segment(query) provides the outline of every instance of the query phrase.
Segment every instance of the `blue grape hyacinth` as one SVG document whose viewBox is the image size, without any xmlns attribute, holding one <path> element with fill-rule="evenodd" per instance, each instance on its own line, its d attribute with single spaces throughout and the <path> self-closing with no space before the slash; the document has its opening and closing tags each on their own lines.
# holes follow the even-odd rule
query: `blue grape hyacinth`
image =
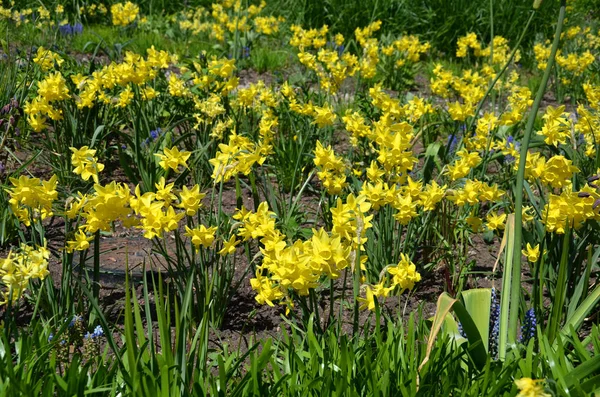
<svg viewBox="0 0 600 397">
<path fill-rule="evenodd" d="M 500 322 L 500 303 L 499 297 L 495 288 L 491 288 L 491 293 L 490 319 L 489 328 L 489 353 L 491 357 L 497 357 L 498 353 L 499 326 Z"/>
<path fill-rule="evenodd" d="M 526 311 L 525 318 L 522 324 L 521 329 L 521 343 L 528 344 L 531 339 L 535 338 L 537 323 L 535 312 L 534 312 L 533 308 Z"/>
</svg>

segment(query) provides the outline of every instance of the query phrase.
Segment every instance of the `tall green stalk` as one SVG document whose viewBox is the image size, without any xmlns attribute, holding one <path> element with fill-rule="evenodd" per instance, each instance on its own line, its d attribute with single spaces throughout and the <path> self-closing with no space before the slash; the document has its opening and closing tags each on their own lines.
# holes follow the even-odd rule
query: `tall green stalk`
<svg viewBox="0 0 600 397">
<path fill-rule="evenodd" d="M 93 271 L 93 296 L 97 303 L 99 301 L 100 287 L 100 232 L 101 231 L 97 230 L 94 236 L 94 255 L 93 262 L 94 266 Z"/>
<path fill-rule="evenodd" d="M 522 215 L 524 184 L 524 178 L 527 154 L 535 120 L 554 64 L 562 30 L 563 24 L 565 18 L 566 0 L 561 0 L 559 15 L 556 29 L 549 59 L 539 88 L 529 115 L 524 135 L 521 144 L 520 158 L 515 189 L 514 193 L 515 197 L 515 207 L 514 246 L 512 262 L 512 279 L 510 291 L 510 304 L 508 322 L 509 342 L 515 342 L 517 339 L 517 328 L 521 287 L 521 260 L 522 238 Z"/>
<path fill-rule="evenodd" d="M 494 43 L 494 27 L 493 8 L 493 4 L 494 0 L 490 0 L 489 2 L 490 10 L 490 64 L 493 68 Z"/>
<path fill-rule="evenodd" d="M 559 269 L 555 292 L 553 298 L 552 308 L 547 327 L 548 340 L 553 343 L 557 333 L 558 333 L 560 321 L 565 312 L 564 305 L 566 297 L 568 282 L 568 276 L 567 271 L 569 267 L 568 261 L 569 257 L 569 245 L 572 237 L 570 227 L 567 226 L 565 234 L 563 236 L 563 240 L 561 258 L 559 265 Z"/>
</svg>

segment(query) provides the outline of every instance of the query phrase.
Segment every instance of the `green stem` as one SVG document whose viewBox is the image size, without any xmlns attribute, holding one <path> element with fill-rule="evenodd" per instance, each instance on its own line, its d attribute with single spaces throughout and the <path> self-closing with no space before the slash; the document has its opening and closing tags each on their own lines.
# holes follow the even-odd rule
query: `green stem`
<svg viewBox="0 0 600 397">
<path fill-rule="evenodd" d="M 566 298 L 566 290 L 569 282 L 567 271 L 569 267 L 568 261 L 569 257 L 569 245 L 571 238 L 570 227 L 567 227 L 563 239 L 561 258 L 559 265 L 559 269 L 555 292 L 553 297 L 553 301 L 551 313 L 548 323 L 548 340 L 552 343 L 558 331 L 561 318 L 566 311 L 564 309 L 564 305 Z"/>
<path fill-rule="evenodd" d="M 337 333 L 338 337 L 341 337 L 342 323 L 341 319 L 343 318 L 345 303 L 345 296 L 347 280 L 348 273 L 348 269 L 347 267 L 344 271 L 341 296 L 339 307 L 339 313 L 337 325 L 338 327 Z"/>
<path fill-rule="evenodd" d="M 330 302 L 329 314 L 328 327 L 333 323 L 334 315 L 333 316 L 334 308 L 334 281 L 332 277 L 330 280 L 330 294 L 329 298 Z"/>
<path fill-rule="evenodd" d="M 317 300 L 316 293 L 314 289 L 310 289 L 309 292 L 309 297 L 312 308 L 312 312 L 315 316 L 315 321 L 317 325 L 317 328 L 320 333 L 322 333 L 321 318 L 319 312 L 319 305 Z"/>
<path fill-rule="evenodd" d="M 358 298 L 360 295 L 360 271 L 361 273 L 360 264 L 360 245 L 356 249 L 356 254 L 354 262 L 353 283 L 354 300 L 353 323 L 353 335 L 357 335 L 359 324 L 359 303 Z"/>
<path fill-rule="evenodd" d="M 494 0 L 490 0 L 489 2 L 490 10 L 490 35 L 491 33 L 490 42 L 490 66 L 494 67 L 493 66 L 493 55 L 494 27 L 493 8 L 493 4 Z"/>
<path fill-rule="evenodd" d="M 256 184 L 256 180 L 255 176 L 253 172 L 252 171 L 249 175 L 249 179 L 251 184 L 251 189 L 254 205 L 254 210 L 256 211 L 260 203 L 260 201 Z"/>
<path fill-rule="evenodd" d="M 529 114 L 524 136 L 521 143 L 521 150 L 515 190 L 514 192 L 515 198 L 514 248 L 512 261 L 513 271 L 510 292 L 510 305 L 508 322 L 509 340 L 513 342 L 517 340 L 517 329 L 519 302 L 521 285 L 521 260 L 522 238 L 522 215 L 524 184 L 524 178 L 527 154 L 536 116 L 540 106 L 552 69 L 560 40 L 560 36 L 565 16 L 566 0 L 561 0 L 561 4 L 559 14 L 558 21 L 548 63 L 531 110 Z"/>
<path fill-rule="evenodd" d="M 93 296 L 97 303 L 99 299 L 100 287 L 100 232 L 99 230 L 95 232 L 94 241 L 94 256 L 93 260 L 94 265 L 93 272 Z"/>
<path fill-rule="evenodd" d="M 222 179 L 219 185 L 218 200 L 218 208 L 216 216 L 215 224 L 218 226 L 218 231 L 220 228 L 220 223 L 222 211 L 222 204 L 223 186 L 223 182 Z M 241 209 L 241 205 L 237 208 Z"/>
</svg>

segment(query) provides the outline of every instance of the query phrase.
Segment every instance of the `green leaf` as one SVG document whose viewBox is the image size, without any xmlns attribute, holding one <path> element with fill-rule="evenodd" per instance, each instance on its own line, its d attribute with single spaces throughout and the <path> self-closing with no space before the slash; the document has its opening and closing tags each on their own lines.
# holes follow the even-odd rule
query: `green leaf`
<svg viewBox="0 0 600 397">
<path fill-rule="evenodd" d="M 136 366 L 137 346 L 134 334 L 134 326 L 133 322 L 131 298 L 132 293 L 129 281 L 129 269 L 127 265 L 126 269 L 125 292 L 126 292 L 125 301 L 124 322 L 125 346 L 128 368 L 132 377 L 132 387 L 135 391 L 139 386 L 136 380 L 138 374 Z"/>
<path fill-rule="evenodd" d="M 464 291 L 461 294 L 462 301 L 466 309 L 473 320 L 478 330 L 487 353 L 487 351 L 489 344 L 489 330 L 490 318 L 491 296 L 491 289 L 474 289 L 470 290 Z"/>
<path fill-rule="evenodd" d="M 436 308 L 436 312 L 428 340 L 426 352 L 425 356 L 418 368 L 419 372 L 429 360 L 436 338 L 442 327 L 448 314 L 457 300 L 452 298 L 449 294 L 443 292 L 438 299 Z"/>
<path fill-rule="evenodd" d="M 427 183 L 431 180 L 433 173 L 437 156 L 442 146 L 441 142 L 434 142 L 427 147 L 425 154 L 425 160 L 423 170 L 423 182 Z"/>
<path fill-rule="evenodd" d="M 587 297 L 578 307 L 575 311 L 572 316 L 567 319 L 562 329 L 561 333 L 566 335 L 568 332 L 571 326 L 577 331 L 585 319 L 590 313 L 594 308 L 600 299 L 600 285 L 598 285 Z"/>
<path fill-rule="evenodd" d="M 93 148 L 95 143 L 98 138 L 99 135 L 104 131 L 105 127 L 104 125 L 99 125 L 95 130 L 91 140 L 90 147 L 91 148 Z"/>
<path fill-rule="evenodd" d="M 596 394 L 600 389 L 600 375 L 597 375 L 586 381 L 580 384 L 580 388 L 585 392 L 591 395 L 591 394 L 595 392 Z"/>
<path fill-rule="evenodd" d="M 518 311 L 519 302 L 511 302 L 511 288 L 512 284 L 520 280 L 520 274 L 514 277 L 518 280 L 513 280 L 513 253 L 515 245 L 514 242 L 514 215 L 510 214 L 507 218 L 503 240 L 506 239 L 506 244 L 503 245 L 506 247 L 505 256 L 502 289 L 500 312 L 499 339 L 498 353 L 501 360 L 504 360 L 509 340 L 513 343 L 516 339 L 517 328 L 509 329 L 509 316 L 510 310 L 514 310 Z M 508 339 L 510 334 L 513 339 Z M 520 262 L 517 267 L 520 269 Z"/>
<path fill-rule="evenodd" d="M 567 374 L 564 379 L 566 386 L 570 388 L 580 383 L 587 377 L 600 371 L 600 355 L 596 355 L 596 356 L 578 366 Z"/>
<path fill-rule="evenodd" d="M 473 361 L 480 370 L 485 366 L 487 359 L 487 352 L 477 326 L 475 322 L 465 307 L 460 301 L 456 301 L 453 306 L 454 311 L 461 323 L 463 330 L 467 336 L 469 347 L 468 351 Z"/>
</svg>

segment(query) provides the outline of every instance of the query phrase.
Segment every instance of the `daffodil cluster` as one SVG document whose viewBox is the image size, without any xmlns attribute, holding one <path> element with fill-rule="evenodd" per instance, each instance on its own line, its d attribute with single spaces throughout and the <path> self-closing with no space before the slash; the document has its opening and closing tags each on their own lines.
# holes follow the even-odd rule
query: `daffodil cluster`
<svg viewBox="0 0 600 397">
<path fill-rule="evenodd" d="M 71 98 L 70 92 L 67 86 L 66 81 L 60 72 L 56 72 L 48 75 L 45 79 L 37 82 L 37 96 L 31 101 L 26 103 L 24 110 L 28 117 L 28 123 L 34 131 L 39 132 L 47 128 L 47 118 L 56 121 L 63 119 L 63 113 L 59 106 L 60 102 Z"/>
<path fill-rule="evenodd" d="M 556 57 L 557 70 L 557 74 L 562 84 L 567 85 L 574 83 L 578 84 L 581 80 L 589 71 L 594 70 L 592 66 L 596 60 L 594 54 L 600 46 L 600 36 L 592 34 L 590 26 L 584 29 L 580 26 L 572 26 L 561 33 L 561 48 L 558 49 Z M 538 69 L 545 70 L 551 51 L 551 44 L 548 39 L 544 42 L 539 42 L 535 44 L 533 49 Z"/>
<path fill-rule="evenodd" d="M 573 174 L 580 170 L 572 164 L 572 161 L 561 155 L 552 156 L 548 160 L 538 152 L 530 152 L 527 157 L 525 175 L 527 179 L 533 182 L 537 179 L 543 184 L 558 189 L 571 185 L 570 180 Z"/>
<path fill-rule="evenodd" d="M 81 219 L 82 224 L 74 235 L 72 240 L 67 242 L 67 251 L 84 250 L 89 247 L 90 236 L 99 230 L 110 231 L 114 222 L 120 222 L 125 227 L 134 227 L 142 230 L 146 239 L 162 238 L 164 233 L 178 230 L 180 223 L 186 216 L 190 217 L 196 215 L 202 205 L 206 193 L 201 193 L 198 184 L 190 188 L 185 186 L 180 190 L 176 189 L 173 182 L 167 183 L 163 177 L 155 185 L 153 191 L 142 193 L 139 184 L 135 189 L 133 195 L 127 185 L 114 182 L 104 185 L 96 184 L 91 194 L 78 196 L 69 201 L 65 210 L 67 217 L 72 220 Z M 214 228 L 186 228 L 187 234 L 195 246 L 203 245 L 208 247 L 214 239 Z M 208 240 L 208 232 L 212 233 L 213 240 Z"/>
<path fill-rule="evenodd" d="M 583 139 L 585 147 L 585 154 L 591 158 L 595 158 L 596 152 L 596 143 L 600 141 L 600 87 L 594 86 L 588 83 L 584 83 L 582 87 L 588 102 L 589 108 L 581 104 L 577 107 L 578 120 L 573 126 L 576 133 L 579 133 Z"/>
<path fill-rule="evenodd" d="M 390 45 L 382 47 L 381 52 L 386 56 L 395 58 L 394 67 L 399 68 L 409 64 L 413 64 L 418 62 L 423 54 L 426 54 L 431 47 L 430 42 L 421 42 L 417 36 L 411 35 L 407 35 L 393 41 Z"/>
<path fill-rule="evenodd" d="M 13 0 L 10 8 L 5 8 L 0 4 L 0 20 L 6 20 L 12 22 L 16 27 L 27 26 L 32 26 L 36 29 L 41 30 L 53 29 L 57 27 L 63 26 L 69 23 L 65 10 L 65 7 L 61 4 L 57 4 L 54 9 L 47 8 L 46 4 L 35 8 L 31 8 L 17 9 Z M 78 14 L 77 18 L 82 17 L 89 21 L 98 17 L 104 16 L 109 12 L 105 4 L 94 4 L 84 5 L 82 4 L 78 6 Z"/>
<path fill-rule="evenodd" d="M 94 107 L 98 103 L 112 105 L 118 108 L 123 108 L 129 105 L 134 97 L 134 91 L 132 85 L 139 87 L 142 101 L 155 99 L 159 94 L 150 83 L 158 76 L 161 69 L 166 69 L 177 59 L 164 51 L 158 51 L 152 47 L 147 50 L 147 58 L 131 52 L 126 53 L 122 63 L 112 63 L 86 76 L 80 74 L 70 77 L 78 90 L 76 101 L 77 107 L 81 109 Z"/>
<path fill-rule="evenodd" d="M 210 8 L 197 7 L 181 12 L 172 18 L 181 30 L 195 35 L 208 34 L 208 37 L 224 44 L 229 39 L 236 35 L 243 35 L 245 40 L 258 35 L 272 36 L 279 32 L 281 23 L 285 21 L 284 17 L 266 16 L 259 16 L 266 6 L 265 0 L 258 5 L 252 4 L 243 9 L 241 0 L 223 0 L 212 3 Z"/>
<path fill-rule="evenodd" d="M 298 58 L 303 65 L 317 74 L 321 89 L 334 93 L 337 92 L 341 84 L 347 77 L 352 76 L 356 73 L 358 64 L 358 58 L 354 55 L 343 51 L 344 39 L 343 35 L 339 34 L 335 35 L 329 47 L 327 47 L 327 36 L 330 28 L 326 25 L 319 29 L 314 29 L 306 30 L 301 27 L 293 24 L 290 29 L 293 34 L 289 44 L 299 49 Z"/>
<path fill-rule="evenodd" d="M 580 192 L 574 192 L 565 190 L 559 195 L 551 194 L 541 214 L 541 221 L 544 225 L 546 230 L 551 233 L 564 234 L 568 227 L 579 229 L 588 220 L 592 219 L 597 221 L 600 220 L 595 204 L 600 197 L 596 189 L 586 185 Z"/>
<path fill-rule="evenodd" d="M 61 10 L 57 6 L 57 8 L 53 15 L 52 11 L 44 6 L 43 4 L 35 9 L 31 8 L 27 8 L 19 10 L 14 7 L 14 2 L 10 2 L 12 8 L 5 8 L 0 5 L 0 19 L 10 20 L 12 22 L 18 27 L 22 25 L 33 25 L 35 28 L 40 30 L 54 27 L 56 24 L 55 20 L 61 13 L 57 12 Z"/>
<path fill-rule="evenodd" d="M 41 46 L 37 50 L 36 55 L 33 59 L 33 62 L 38 65 L 39 65 L 42 71 L 46 72 L 56 67 L 60 67 L 64 63 L 64 59 L 58 54 Z"/>
<path fill-rule="evenodd" d="M 359 57 L 345 50 L 347 44 L 343 35 L 338 33 L 329 37 L 329 27 L 325 25 L 319 29 L 305 29 L 294 24 L 290 29 L 293 35 L 290 41 L 291 45 L 298 48 L 298 60 L 306 67 L 317 75 L 321 89 L 329 93 L 335 94 L 347 78 L 359 74 L 362 79 L 372 79 L 376 75 L 379 62 L 382 55 L 388 58 L 395 58 L 394 67 L 402 67 L 408 62 L 413 64 L 419 61 L 421 55 L 427 52 L 430 47 L 429 42 L 421 43 L 416 36 L 404 36 L 394 41 L 389 45 L 381 45 L 378 39 L 372 36 L 381 28 L 381 21 L 376 21 L 365 27 L 355 29 L 355 37 L 363 52 Z"/>
<path fill-rule="evenodd" d="M 125 27 L 133 23 L 137 17 L 139 13 L 139 7 L 135 4 L 129 1 L 125 3 L 116 3 L 111 6 L 112 23 L 116 26 L 121 26 Z"/>
<path fill-rule="evenodd" d="M 213 172 L 212 177 L 215 183 L 224 182 L 241 173 L 247 175 L 252 171 L 252 167 L 256 164 L 262 165 L 266 158 L 262 151 L 263 147 L 260 143 L 256 145 L 253 141 L 246 137 L 232 133 L 229 137 L 229 141 L 227 144 L 223 143 L 219 145 L 219 149 L 215 157 L 209 161 L 213 168 Z"/>
<path fill-rule="evenodd" d="M 313 229 L 312 237 L 305 241 L 297 240 L 290 244 L 286 243 L 286 237 L 275 227 L 275 214 L 268 209 L 268 205 L 263 201 L 254 213 L 243 208 L 232 217 L 241 223 L 237 234 L 245 240 L 254 239 L 260 241 L 263 258 L 261 265 L 257 267 L 255 277 L 251 281 L 251 286 L 257 292 L 256 299 L 258 303 L 273 306 L 275 301 L 280 301 L 285 304 L 293 305 L 291 291 L 300 296 L 307 296 L 310 290 L 319 286 L 322 278 L 337 279 L 345 268 L 352 265 L 352 261 L 355 254 L 351 254 L 351 246 L 352 232 L 341 235 L 334 231 L 329 233 L 323 229 Z M 355 211 L 356 207 L 347 211 Z"/>
<path fill-rule="evenodd" d="M 33 247 L 22 243 L 20 247 L 16 252 L 10 251 L 5 258 L 0 259 L 0 279 L 3 287 L 0 291 L 0 306 L 12 303 L 19 299 L 27 288 L 31 280 L 38 279 L 42 280 L 49 274 L 48 269 L 48 261 L 50 254 L 49 250 L 44 246 Z"/>
<path fill-rule="evenodd" d="M 416 270 L 416 266 L 407 255 L 402 253 L 400 262 L 396 265 L 387 267 L 387 273 L 392 277 L 389 282 L 389 286 L 385 286 L 388 282 L 387 277 L 383 277 L 379 284 L 371 285 L 366 284 L 363 286 L 365 291 L 365 297 L 359 297 L 358 299 L 361 304 L 360 309 L 375 310 L 376 306 L 375 300 L 382 303 L 389 295 L 393 291 L 398 288 L 401 292 L 405 290 L 412 290 L 415 284 L 421 280 L 421 275 Z"/>
<path fill-rule="evenodd" d="M 151 47 L 147 52 L 146 58 L 128 51 L 122 63 L 112 63 L 98 70 L 87 76 L 80 74 L 71 75 L 71 80 L 74 86 L 74 96 L 69 87 L 69 83 L 60 72 L 49 73 L 44 79 L 37 82 L 37 96 L 25 104 L 25 112 L 28 117 L 28 123 L 36 133 L 48 128 L 48 119 L 58 121 L 63 119 L 63 112 L 62 107 L 66 105 L 65 101 L 73 101 L 78 109 L 92 108 L 98 103 L 119 108 L 123 108 L 129 105 L 134 97 L 133 85 L 137 86 L 142 100 L 151 100 L 157 97 L 160 93 L 154 89 L 151 83 L 159 74 L 159 70 L 168 68 L 176 59 L 164 51 L 158 51 Z M 38 54 L 42 67 L 48 66 L 49 62 L 54 65 L 58 65 L 57 55 L 52 55 L 46 49 Z"/>
<path fill-rule="evenodd" d="M 52 216 L 53 212 L 52 206 L 58 197 L 57 187 L 58 183 L 58 178 L 54 176 L 47 180 L 22 175 L 18 178 L 10 178 L 12 187 L 6 189 L 10 196 L 9 203 L 12 211 L 23 224 L 30 226 L 32 221 L 40 220 L 41 221 Z"/>
<path fill-rule="evenodd" d="M 91 177 L 97 185 L 98 181 L 98 173 L 104 169 L 104 164 L 98 163 L 95 155 L 97 150 L 90 149 L 86 146 L 84 146 L 79 149 L 73 148 L 75 147 L 70 148 L 72 152 L 71 163 L 75 167 L 73 171 L 75 174 L 80 175 L 83 180 L 86 181 Z"/>
<path fill-rule="evenodd" d="M 474 57 L 488 58 L 493 55 L 492 64 L 503 65 L 508 61 L 511 51 L 507 39 L 501 36 L 495 36 L 490 46 L 484 47 L 479 41 L 476 34 L 471 32 L 466 35 L 461 37 L 457 40 L 457 47 L 456 56 L 459 58 L 466 58 L 472 49 Z M 520 59 L 520 53 L 518 49 L 514 57 L 514 62 L 518 62 Z"/>
<path fill-rule="evenodd" d="M 317 174 L 328 194 L 333 195 L 340 194 L 343 188 L 347 186 L 346 177 L 345 173 L 346 169 L 343 159 L 335 155 L 335 154 L 331 146 L 324 147 L 319 140 L 316 145 L 314 164 L 318 167 L 319 171 Z"/>
<path fill-rule="evenodd" d="M 88 18 L 93 17 L 99 16 L 103 16 L 108 14 L 108 10 L 105 4 L 99 3 L 101 4 L 97 4 L 81 5 L 79 8 L 79 12 L 83 15 L 87 16 Z"/>
</svg>

